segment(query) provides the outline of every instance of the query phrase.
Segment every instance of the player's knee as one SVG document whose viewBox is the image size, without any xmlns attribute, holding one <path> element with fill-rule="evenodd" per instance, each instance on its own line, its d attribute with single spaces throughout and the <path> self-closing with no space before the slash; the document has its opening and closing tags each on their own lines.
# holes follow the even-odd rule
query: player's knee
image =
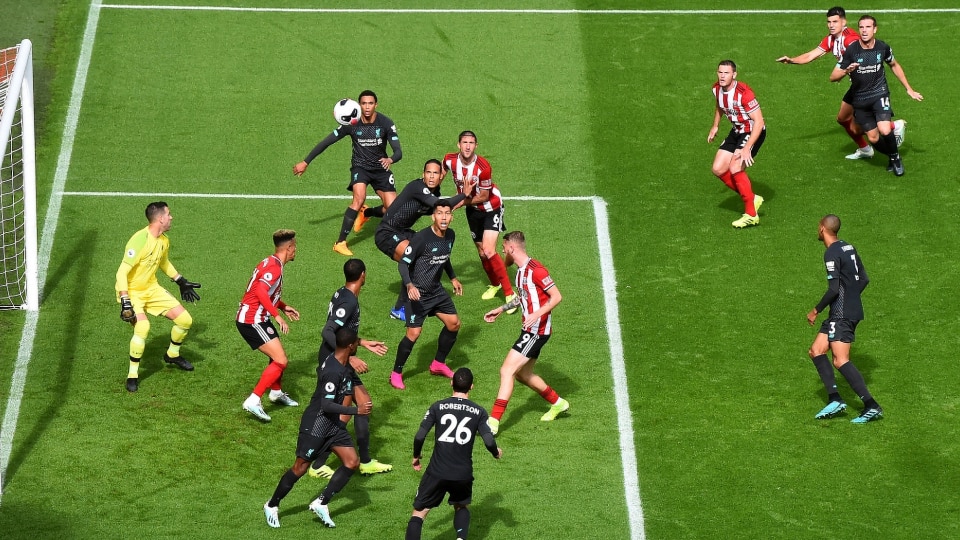
<svg viewBox="0 0 960 540">
<path fill-rule="evenodd" d="M 446 330 L 454 333 L 458 332 L 461 326 L 461 322 L 459 318 L 454 319 L 456 320 L 451 321 L 445 325 Z"/>
<path fill-rule="evenodd" d="M 839 358 L 835 356 L 834 356 L 833 360 L 833 364 L 836 369 L 839 369 L 844 365 L 849 362 L 849 358 Z"/>
<path fill-rule="evenodd" d="M 178 326 L 185 330 L 189 330 L 191 328 L 193 321 L 192 317 L 185 308 L 178 316 L 173 319 L 173 323 Z"/>
<path fill-rule="evenodd" d="M 408 328 L 407 327 L 405 337 L 412 342 L 416 342 L 419 338 L 422 331 L 421 326 L 416 328 Z"/>
<path fill-rule="evenodd" d="M 713 166 L 712 170 L 712 174 L 715 176 L 720 177 L 729 170 L 728 167 Z"/>
<path fill-rule="evenodd" d="M 149 333 L 150 325 L 150 321 L 146 318 L 142 319 L 138 318 L 134 326 L 134 335 L 144 340 L 146 339 Z"/>
<path fill-rule="evenodd" d="M 358 468 L 360 463 L 358 455 L 354 452 L 352 455 L 348 456 L 344 459 L 342 459 L 342 464 L 348 468 L 354 470 Z"/>
</svg>

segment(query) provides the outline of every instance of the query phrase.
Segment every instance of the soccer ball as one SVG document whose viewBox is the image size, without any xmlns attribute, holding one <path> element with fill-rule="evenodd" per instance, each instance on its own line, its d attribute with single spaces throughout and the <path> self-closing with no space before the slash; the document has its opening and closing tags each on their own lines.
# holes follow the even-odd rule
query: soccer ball
<svg viewBox="0 0 960 540">
<path fill-rule="evenodd" d="M 355 101 L 345 97 L 336 103 L 333 110 L 333 116 L 338 123 L 345 126 L 355 124 L 359 121 L 360 113 L 360 105 Z"/>
</svg>

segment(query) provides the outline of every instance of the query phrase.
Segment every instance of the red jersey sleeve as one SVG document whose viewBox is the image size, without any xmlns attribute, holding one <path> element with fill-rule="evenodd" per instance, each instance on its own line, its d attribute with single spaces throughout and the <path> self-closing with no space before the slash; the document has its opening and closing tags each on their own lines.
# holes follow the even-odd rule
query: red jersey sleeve
<svg viewBox="0 0 960 540">
<path fill-rule="evenodd" d="M 547 269 L 542 266 L 538 266 L 533 269 L 532 275 L 536 285 L 536 286 L 544 291 L 546 291 L 553 287 L 555 284 Z"/>
</svg>

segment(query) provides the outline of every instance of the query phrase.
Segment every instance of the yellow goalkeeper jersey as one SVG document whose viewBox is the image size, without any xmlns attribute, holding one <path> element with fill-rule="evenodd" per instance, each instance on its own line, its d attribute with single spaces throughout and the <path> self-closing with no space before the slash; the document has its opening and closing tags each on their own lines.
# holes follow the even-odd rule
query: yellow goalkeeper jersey
<svg viewBox="0 0 960 540">
<path fill-rule="evenodd" d="M 178 274 L 168 259 L 169 241 L 168 237 L 162 233 L 156 238 L 151 234 L 148 226 L 135 233 L 130 239 L 126 245 L 124 256 L 117 274 L 116 291 L 144 291 L 157 284 L 156 273 L 159 268 L 172 279 Z"/>
</svg>

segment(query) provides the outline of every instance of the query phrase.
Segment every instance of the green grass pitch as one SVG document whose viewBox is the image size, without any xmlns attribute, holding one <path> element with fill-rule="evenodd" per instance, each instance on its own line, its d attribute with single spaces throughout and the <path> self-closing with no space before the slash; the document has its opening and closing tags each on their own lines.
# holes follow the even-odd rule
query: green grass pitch
<svg viewBox="0 0 960 540">
<path fill-rule="evenodd" d="M 948 8 L 945 4 L 906 5 L 890 0 L 847 6 L 849 23 L 870 11 L 923 102 L 912 102 L 889 72 L 894 111 L 908 121 L 902 179 L 884 171 L 885 159 L 853 163 L 842 158 L 854 148 L 833 119 L 847 83 L 829 84 L 830 59 L 803 66 L 780 66 L 774 59 L 811 50 L 823 36 L 825 4 L 803 14 L 782 0 L 761 0 L 750 6 L 764 13 L 329 12 L 100 9 L 36 335 L 0 500 L 0 538 L 229 538 L 402 537 L 419 476 L 409 466 L 412 437 L 427 406 L 450 388 L 426 371 L 440 327 L 430 320 L 408 364 L 407 392 L 395 392 L 386 381 L 403 325 L 386 317 L 398 283 L 394 265 L 373 247 L 373 221 L 350 245 L 369 264 L 362 332 L 392 348 L 364 379 L 374 399 L 372 455 L 396 468 L 387 475 L 354 478 L 330 506 L 338 529 L 326 531 L 305 507 L 326 482 L 303 478 L 281 505 L 281 530 L 267 529 L 260 508 L 293 458 L 300 411 L 270 408 L 274 422 L 260 425 L 239 408 L 265 364 L 238 336 L 231 320 L 253 265 L 271 251 L 270 233 L 280 226 L 297 229 L 300 251 L 287 270 L 284 298 L 305 315 L 283 339 L 292 360 L 284 385 L 303 404 L 313 391 L 316 349 L 329 295 L 342 283 L 341 258 L 330 251 L 346 200 L 296 197 L 346 195 L 349 143 L 336 144 L 296 180 L 289 171 L 331 127 L 333 102 L 371 87 L 399 129 L 405 156 L 394 171 L 400 184 L 417 177 L 424 160 L 454 150 L 457 132 L 472 128 L 507 200 L 506 227 L 528 232 L 531 254 L 547 263 L 564 295 L 539 371 L 572 403 L 571 413 L 548 425 L 537 421 L 545 403 L 518 386 L 498 438 L 506 456 L 498 463 L 478 448 L 471 538 L 631 538 L 609 340 L 601 275 L 603 242 L 611 246 L 643 517 L 632 538 L 955 538 L 960 535 L 957 363 L 960 330 L 956 278 L 960 205 L 952 116 L 960 86 L 940 59 L 957 45 L 960 12 L 892 12 L 898 8 Z M 129 329 L 118 320 L 112 285 L 121 250 L 155 193 L 164 193 L 174 215 L 171 257 L 180 271 L 203 284 L 201 304 L 189 308 L 196 322 L 183 351 L 198 367 L 186 374 L 161 365 L 170 322 L 153 318 L 138 394 L 123 390 Z M 803 318 L 825 289 L 816 223 L 827 212 L 843 218 L 841 237 L 856 245 L 872 278 L 852 358 L 887 413 L 883 421 L 856 427 L 846 418 L 813 421 L 826 396 L 805 351 L 816 333 Z M 37 35 L 40 201 L 50 198 L 89 8 L 88 1 L 42 2 L 0 18 L 2 46 Z M 729 226 L 740 214 L 740 200 L 709 173 L 716 144 L 706 144 L 716 63 L 732 57 L 761 102 L 769 136 L 749 176 L 765 200 L 760 227 L 739 231 Z M 471 366 L 478 378 L 473 398 L 489 409 L 496 391 L 498 366 L 517 333 L 517 318 L 483 324 L 483 274 L 459 213 L 453 225 L 460 237 L 453 259 L 467 291 L 456 301 L 465 323 L 450 363 Z M 8 405 L 24 313 L 0 312 L 0 406 Z M 634 1 L 490 1 L 458 8 L 592 10 L 639 9 Z M 447 8 L 440 2 L 396 3 L 301 0 L 289 8 Z M 423 538 L 452 538 L 451 511 L 444 505 L 427 518 Z M 598 238 L 592 196 L 607 202 L 609 238 Z M 641 9 L 719 9 L 714 3 L 653 1 Z M 509 201 L 511 195 L 585 199 Z M 232 0 L 221 6 L 277 7 L 272 4 Z M 861 404 L 842 381 L 841 391 L 855 411 Z"/>
</svg>

